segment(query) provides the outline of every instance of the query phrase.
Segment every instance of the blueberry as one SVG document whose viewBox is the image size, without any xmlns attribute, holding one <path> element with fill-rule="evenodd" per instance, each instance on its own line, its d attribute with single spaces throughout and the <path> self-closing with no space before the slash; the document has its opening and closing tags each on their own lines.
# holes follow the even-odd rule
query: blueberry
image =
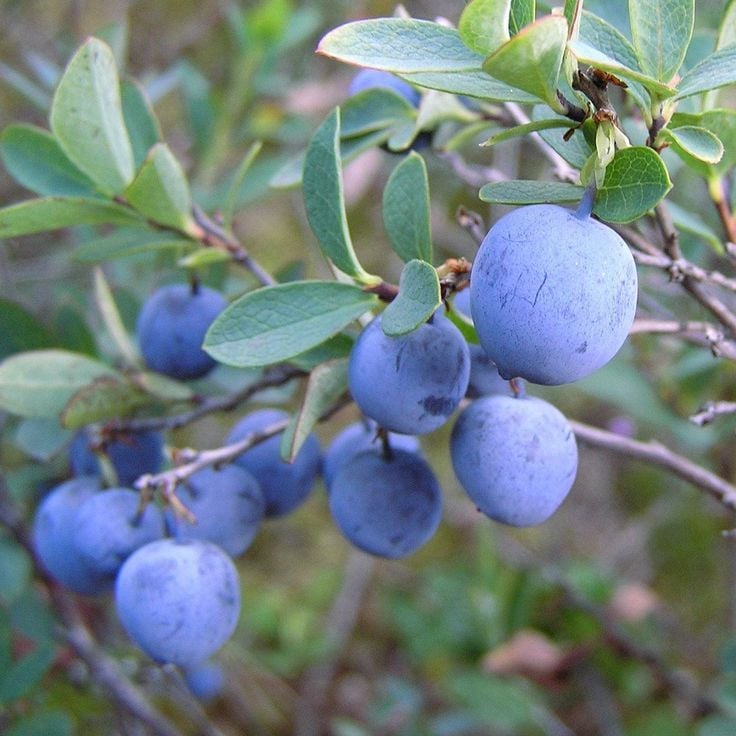
<svg viewBox="0 0 736 736">
<path fill-rule="evenodd" d="M 177 379 L 192 379 L 204 376 L 214 368 L 217 363 L 201 348 L 207 331 L 214 320 L 226 306 L 227 302 L 221 294 L 207 287 L 200 285 L 194 288 L 185 284 L 162 286 L 146 300 L 139 315 L 136 328 L 139 346 L 145 362 L 150 369 Z"/>
<path fill-rule="evenodd" d="M 304 502 L 312 489 L 321 466 L 321 449 L 317 437 L 313 434 L 309 435 L 292 464 L 282 460 L 280 454 L 281 434 L 277 434 L 243 453 L 235 460 L 235 464 L 250 473 L 259 483 L 265 500 L 265 515 L 270 518 L 284 515 L 292 511 Z M 233 427 L 226 440 L 228 444 L 242 440 L 251 433 L 261 431 L 276 422 L 289 417 L 286 412 L 270 409 L 262 409 L 248 415 Z"/>
<path fill-rule="evenodd" d="M 348 88 L 348 94 L 351 96 L 368 89 L 381 88 L 392 90 L 400 95 L 415 107 L 419 106 L 421 96 L 418 90 L 389 72 L 370 69 L 363 69 L 354 76 Z"/>
<path fill-rule="evenodd" d="M 581 379 L 603 366 L 616 354 L 627 336 L 635 314 L 637 295 L 637 276 L 633 258 L 625 242 L 609 227 L 589 217 L 555 205 L 533 205 L 514 210 L 500 219 L 490 230 L 483 242 L 474 263 L 471 276 L 471 312 L 480 343 L 505 379 L 521 377 L 538 384 L 557 385 Z"/>
<path fill-rule="evenodd" d="M 384 428 L 394 432 L 416 435 L 426 434 L 442 426 L 456 409 L 465 394 L 468 385 L 470 365 L 468 346 L 457 328 L 447 319 L 435 318 L 407 335 L 391 338 L 382 332 L 380 315 L 365 328 L 354 345 L 349 361 L 349 386 L 353 397 L 363 413 Z"/>
<path fill-rule="evenodd" d="M 331 514 L 343 534 L 353 545 L 373 555 L 389 558 L 402 558 L 414 552 L 431 538 L 439 525 L 442 508 L 441 491 L 433 472 L 424 459 L 415 453 L 402 450 L 393 451 L 390 458 L 385 458 L 381 450 L 363 450 L 339 467 L 332 483 L 329 501 Z"/>
<path fill-rule="evenodd" d="M 349 425 L 335 436 L 325 454 L 323 466 L 323 475 L 326 488 L 329 490 L 335 475 L 340 467 L 360 452 L 369 449 L 382 450 L 382 441 L 377 435 L 377 426 L 371 421 L 360 421 Z M 392 450 L 404 450 L 408 452 L 421 453 L 421 447 L 418 439 L 414 436 L 393 433 L 389 433 L 389 445 Z"/>
<path fill-rule="evenodd" d="M 156 473 L 161 469 L 163 462 L 163 437 L 159 432 L 146 431 L 128 434 L 106 445 L 105 451 L 115 470 L 118 483 L 122 486 L 132 486 L 141 475 L 149 473 Z M 89 446 L 89 437 L 86 431 L 80 431 L 74 437 L 69 449 L 69 456 L 72 473 L 77 476 L 84 475 L 99 475 L 101 471 L 98 458 Z"/>
<path fill-rule="evenodd" d="M 148 504 L 143 514 L 139 516 L 140 495 L 133 490 L 121 488 L 111 488 L 92 495 L 81 504 L 73 523 L 73 532 L 76 546 L 85 564 L 101 575 L 113 579 L 123 562 L 139 547 L 163 537 L 164 529 L 163 515 L 155 505 Z"/>
<path fill-rule="evenodd" d="M 451 454 L 454 471 L 460 483 L 480 511 L 495 520 L 514 526 L 529 526 L 545 522 L 563 502 L 575 480 L 578 457 L 575 437 L 567 420 L 556 408 L 547 402 L 533 397 L 517 398 L 501 395 L 492 395 L 473 401 L 459 416 L 451 435 Z"/>
<path fill-rule="evenodd" d="M 81 555 L 76 544 L 75 533 L 75 521 L 81 505 L 100 490 L 100 479 L 94 476 L 82 476 L 63 483 L 51 490 L 38 507 L 34 519 L 32 533 L 35 550 L 41 564 L 55 580 L 71 590 L 86 595 L 95 595 L 111 589 L 110 577 L 92 568 Z"/>
<path fill-rule="evenodd" d="M 179 498 L 196 517 L 197 522 L 193 525 L 183 521 L 177 523 L 177 538 L 208 540 L 220 546 L 231 556 L 240 555 L 250 546 L 264 516 L 265 502 L 260 486 L 251 474 L 236 466 L 230 465 L 219 469 L 205 468 L 192 475 L 178 490 Z"/>
<path fill-rule="evenodd" d="M 196 665 L 214 654 L 232 634 L 237 624 L 240 608 L 240 591 L 238 574 L 232 561 L 219 546 L 205 541 L 164 539 L 142 546 L 128 558 L 120 569 L 115 586 L 115 603 L 118 617 L 131 639 L 154 660 L 160 663 L 171 663 L 184 667 Z"/>
</svg>

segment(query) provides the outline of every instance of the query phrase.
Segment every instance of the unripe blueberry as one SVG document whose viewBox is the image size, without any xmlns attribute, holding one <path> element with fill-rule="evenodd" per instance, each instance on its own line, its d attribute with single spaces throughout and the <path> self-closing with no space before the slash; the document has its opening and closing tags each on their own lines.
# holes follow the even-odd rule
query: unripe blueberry
<svg viewBox="0 0 736 736">
<path fill-rule="evenodd" d="M 348 88 L 348 94 L 351 96 L 368 89 L 381 88 L 392 90 L 400 95 L 415 107 L 418 107 L 421 97 L 420 92 L 406 82 L 387 71 L 368 69 L 363 69 L 354 76 Z"/>
<path fill-rule="evenodd" d="M 235 464 L 247 471 L 258 481 L 264 496 L 266 517 L 277 517 L 287 514 L 303 503 L 312 489 L 321 466 L 321 450 L 319 441 L 313 433 L 308 436 L 292 464 L 282 460 L 280 454 L 281 434 L 277 434 L 251 448 L 236 458 Z M 264 430 L 269 426 L 289 416 L 282 410 L 263 409 L 251 413 L 233 427 L 226 440 L 228 444 L 242 440 L 251 433 Z"/>
<path fill-rule="evenodd" d="M 63 483 L 51 490 L 38 507 L 33 524 L 32 535 L 36 553 L 42 565 L 55 580 L 75 592 L 87 595 L 96 595 L 110 589 L 112 584 L 110 578 L 94 569 L 87 563 L 80 553 L 75 541 L 75 520 L 81 505 L 100 490 L 100 479 L 93 476 L 82 476 Z"/>
<path fill-rule="evenodd" d="M 567 495 L 575 480 L 578 458 L 576 441 L 570 425 L 562 414 L 548 402 L 533 397 L 517 398 L 493 394 L 473 401 L 459 416 L 451 436 L 451 454 L 454 471 L 460 483 L 480 511 L 495 520 L 514 526 L 529 526 L 544 522 L 555 512 Z"/>
<path fill-rule="evenodd" d="M 365 327 L 352 349 L 349 365 L 349 385 L 351 394 L 363 413 L 384 428 L 394 432 L 416 435 L 426 434 L 435 430 L 447 421 L 465 394 L 468 385 L 470 366 L 468 346 L 458 329 L 448 319 L 436 318 L 408 334 L 397 337 L 389 337 L 382 332 L 380 315 Z"/>
<path fill-rule="evenodd" d="M 119 619 L 132 640 L 153 659 L 160 663 L 171 663 L 184 667 L 198 664 L 216 652 L 232 634 L 237 624 L 240 608 L 240 592 L 238 574 L 232 561 L 219 546 L 205 541 L 164 539 L 142 546 L 128 558 L 120 569 L 115 586 L 115 604 Z"/>
<path fill-rule="evenodd" d="M 343 534 L 353 545 L 373 555 L 389 558 L 402 558 L 414 552 L 431 538 L 439 525 L 442 509 L 441 491 L 435 476 L 426 461 L 414 452 L 395 450 L 388 459 L 379 450 L 364 450 L 338 469 L 332 484 L 329 500 L 331 514 Z"/>
<path fill-rule="evenodd" d="M 637 277 L 633 258 L 625 242 L 612 229 L 588 216 L 554 205 L 532 205 L 514 210 L 500 219 L 487 234 L 474 261 L 471 277 L 471 311 L 480 342 L 505 379 L 522 377 L 532 382 L 549 385 L 563 384 L 583 378 L 600 368 L 614 356 L 626 338 L 634 318 L 637 298 Z"/>
<path fill-rule="evenodd" d="M 158 431 L 142 431 L 128 434 L 107 444 L 105 450 L 116 473 L 118 483 L 122 486 L 132 486 L 141 475 L 149 473 L 157 473 L 161 468 L 163 461 L 163 437 Z M 90 447 L 88 434 L 83 429 L 74 436 L 69 449 L 69 457 L 72 473 L 77 476 L 86 475 L 99 475 L 101 471 L 98 458 Z"/>
<path fill-rule="evenodd" d="M 382 450 L 382 440 L 377 435 L 377 427 L 374 422 L 366 421 L 360 421 L 349 425 L 335 436 L 325 454 L 323 466 L 323 476 L 326 488 L 329 490 L 337 470 L 361 451 L 371 449 L 378 451 Z M 394 433 L 389 433 L 388 439 L 391 450 L 404 450 L 408 452 L 421 453 L 421 447 L 418 439 L 414 436 Z"/>
<path fill-rule="evenodd" d="M 139 516 L 140 495 L 131 489 L 111 488 L 92 495 L 81 504 L 74 520 L 73 531 L 76 546 L 85 563 L 99 574 L 113 579 L 124 561 L 140 546 L 164 537 L 164 521 L 162 511 L 152 504 L 148 504 L 143 514 Z"/>
<path fill-rule="evenodd" d="M 137 336 L 141 352 L 147 365 L 153 370 L 178 379 L 192 379 L 204 376 L 214 368 L 217 363 L 201 347 L 208 329 L 214 320 L 227 305 L 225 298 L 214 290 L 200 285 L 195 288 L 185 284 L 175 284 L 161 287 L 145 301 L 137 321 Z"/>
<path fill-rule="evenodd" d="M 230 556 L 239 556 L 250 546 L 264 516 L 265 502 L 260 486 L 251 474 L 237 466 L 229 465 L 219 469 L 205 468 L 192 475 L 178 490 L 179 498 L 196 517 L 197 522 L 193 525 L 185 521 L 177 521 L 176 537 L 181 538 L 206 540 L 221 546 Z"/>
<path fill-rule="evenodd" d="M 192 694 L 201 701 L 208 703 L 214 700 L 220 696 L 225 684 L 225 672 L 221 666 L 211 661 L 206 661 L 184 669 L 183 674 L 184 679 Z"/>
</svg>

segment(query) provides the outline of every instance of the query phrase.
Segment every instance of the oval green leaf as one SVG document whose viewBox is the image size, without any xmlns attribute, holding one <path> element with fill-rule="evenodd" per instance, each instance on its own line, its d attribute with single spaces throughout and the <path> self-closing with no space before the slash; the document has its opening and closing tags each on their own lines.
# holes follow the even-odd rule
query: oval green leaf
<svg viewBox="0 0 736 736">
<path fill-rule="evenodd" d="M 455 71 L 479 69 L 483 57 L 467 47 L 456 30 L 430 21 L 398 18 L 381 18 L 352 22 L 339 26 L 324 37 L 319 44 L 317 52 L 350 64 L 403 73 L 430 71 Z"/>
<path fill-rule="evenodd" d="M 130 209 L 112 202 L 74 197 L 47 197 L 23 202 L 0 209 L 0 238 L 7 238 L 85 224 L 134 224 L 141 219 Z"/>
<path fill-rule="evenodd" d="M 186 230 L 192 224 L 192 201 L 187 179 L 179 163 L 167 145 L 163 143 L 158 143 L 153 146 L 145 162 L 134 179 L 125 191 L 126 200 L 138 211 L 150 220 L 162 225 L 182 230 Z"/>
<path fill-rule="evenodd" d="M 349 276 L 360 279 L 367 276 L 356 257 L 351 240 L 346 216 L 340 160 L 340 111 L 337 107 L 319 127 L 312 138 L 305 157 L 302 181 L 304 200 L 308 221 L 324 255 L 339 269 Z"/>
<path fill-rule="evenodd" d="M 479 54 L 487 55 L 494 51 L 509 39 L 509 25 L 511 5 L 511 0 L 472 0 L 465 6 L 458 23 L 458 30 L 462 39 L 467 46 Z"/>
<path fill-rule="evenodd" d="M 492 78 L 481 69 L 456 72 L 422 72 L 410 74 L 398 74 L 401 78 L 415 85 L 459 95 L 464 95 L 490 101 L 507 101 L 523 103 L 531 103 L 536 102 L 538 98 L 518 88 Z"/>
<path fill-rule="evenodd" d="M 669 83 L 682 65 L 693 32 L 695 8 L 694 0 L 629 0 L 628 5 L 633 43 L 642 71 L 664 83 Z"/>
<path fill-rule="evenodd" d="M 683 75 L 678 86 L 675 99 L 679 100 L 700 93 L 736 83 L 736 46 L 729 46 L 713 53 Z"/>
<path fill-rule="evenodd" d="M 493 77 L 523 90 L 547 102 L 553 109 L 560 110 L 557 98 L 558 81 L 567 39 L 567 22 L 563 16 L 547 16 L 526 27 L 500 47 L 483 62 L 483 70 Z"/>
<path fill-rule="evenodd" d="M 135 166 L 137 168 L 141 166 L 146 158 L 150 149 L 163 138 L 159 122 L 143 89 L 136 81 L 127 79 L 120 82 L 120 87 L 122 110 L 125 123 L 129 136 L 132 148 Z"/>
<path fill-rule="evenodd" d="M 711 131 L 699 126 L 683 126 L 675 129 L 666 128 L 662 130 L 661 135 L 664 139 L 669 141 L 673 148 L 706 163 L 715 164 L 719 162 L 723 156 L 724 150 L 723 142 Z"/>
<path fill-rule="evenodd" d="M 128 381 L 109 377 L 101 377 L 86 385 L 71 396 L 61 413 L 60 417 L 61 425 L 69 429 L 78 429 L 88 424 L 127 416 L 135 409 L 150 402 L 150 396 Z"/>
<path fill-rule="evenodd" d="M 667 169 L 659 155 L 649 147 L 637 146 L 618 151 L 607 168 L 603 185 L 598 192 L 593 212 L 605 221 L 620 223 L 630 222 L 642 216 L 662 200 L 672 186 Z"/>
<path fill-rule="evenodd" d="M 389 178 L 383 193 L 383 218 L 385 227 L 394 249 L 404 262 L 418 259 L 432 263 L 432 246 L 431 239 L 429 186 L 426 166 L 423 159 L 416 152 L 412 152 L 396 166 Z"/>
<path fill-rule="evenodd" d="M 106 194 L 118 194 L 130 183 L 134 174 L 134 162 L 132 149 L 123 117 L 118 78 L 114 57 L 109 46 L 95 38 L 90 38 L 71 59 L 60 81 L 53 99 L 50 117 L 51 130 L 69 159 Z"/>
<path fill-rule="evenodd" d="M 24 187 L 42 196 L 54 195 L 95 197 L 94 183 L 72 163 L 49 132 L 35 126 L 20 124 L 7 127 L 0 137 L 0 152 L 4 164 L 9 173 Z"/>
<path fill-rule="evenodd" d="M 75 393 L 98 378 L 105 377 L 121 379 L 121 375 L 108 366 L 81 354 L 52 349 L 26 352 L 13 355 L 0 363 L 0 408 L 20 416 L 57 416 Z"/>
<path fill-rule="evenodd" d="M 401 274 L 398 295 L 387 307 L 382 316 L 381 324 L 384 334 L 391 336 L 396 336 L 406 334 L 416 329 L 428 319 L 442 303 L 439 280 L 437 272 L 430 264 L 420 260 L 412 260 L 406 264 Z"/>
<path fill-rule="evenodd" d="M 560 203 L 575 202 L 579 200 L 584 190 L 583 186 L 562 182 L 549 182 L 533 180 L 511 180 L 491 183 L 483 186 L 479 193 L 479 197 L 482 201 L 498 204 L 506 204 L 519 205 L 545 203 Z"/>
<path fill-rule="evenodd" d="M 281 446 L 281 458 L 287 462 L 293 462 L 310 433 L 322 416 L 333 407 L 338 400 L 348 391 L 348 358 L 327 361 L 318 366 L 311 372 L 300 408 L 292 417 L 288 426 L 282 435 Z"/>
<path fill-rule="evenodd" d="M 377 297 L 353 285 L 329 281 L 300 281 L 262 288 L 247 294 L 234 302 L 220 314 L 210 328 L 205 338 L 204 349 L 215 359 L 226 364 L 241 367 L 257 367 L 285 361 L 319 345 L 342 330 L 348 324 L 377 305 Z"/>
</svg>

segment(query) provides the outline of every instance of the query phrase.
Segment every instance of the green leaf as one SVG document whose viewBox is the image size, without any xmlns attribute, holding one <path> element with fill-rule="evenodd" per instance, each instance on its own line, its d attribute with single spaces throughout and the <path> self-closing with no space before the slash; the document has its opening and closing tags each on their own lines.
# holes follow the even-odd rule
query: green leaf
<svg viewBox="0 0 736 736">
<path fill-rule="evenodd" d="M 528 123 L 507 128 L 493 135 L 481 145 L 488 147 L 504 141 L 518 137 L 522 137 L 530 133 L 550 129 L 563 128 L 568 130 L 573 126 L 572 120 L 561 117 L 542 119 L 532 121 Z"/>
<path fill-rule="evenodd" d="M 18 304 L 0 297 L 0 360 L 12 354 L 35 349 L 50 347 L 54 345 L 55 341 L 48 329 L 34 316 Z"/>
<path fill-rule="evenodd" d="M 416 152 L 412 152 L 397 165 L 390 176 L 383 192 L 383 218 L 385 227 L 395 251 L 405 262 L 418 259 L 432 263 L 432 244 L 431 239 L 429 186 L 426 166 L 423 159 Z"/>
<path fill-rule="evenodd" d="M 110 336 L 120 356 L 128 366 L 135 367 L 140 363 L 139 355 L 125 327 L 111 290 L 101 267 L 97 266 L 94 269 L 94 295 L 97 308 L 107 332 Z"/>
<path fill-rule="evenodd" d="M 701 161 L 712 164 L 718 163 L 722 158 L 724 151 L 724 146 L 715 134 L 705 128 L 697 126 L 683 126 L 675 129 L 671 128 L 664 128 L 661 132 L 661 137 L 668 141 L 677 152 L 681 151 Z"/>
<path fill-rule="evenodd" d="M 392 90 L 380 88 L 371 88 L 349 97 L 340 108 L 340 133 L 342 139 L 363 135 L 369 132 L 390 127 L 398 122 L 413 121 L 416 117 L 416 109 L 402 96 Z"/>
<path fill-rule="evenodd" d="M 289 360 L 289 363 L 306 372 L 310 372 L 319 365 L 327 361 L 348 357 L 352 349 L 354 342 L 354 338 L 344 333 L 340 333 L 329 339 L 317 346 L 300 354 Z"/>
<path fill-rule="evenodd" d="M 51 130 L 69 159 L 107 194 L 118 194 L 130 183 L 134 174 L 134 159 L 123 117 L 117 72 L 112 52 L 107 45 L 95 38 L 90 38 L 71 59 L 57 88 L 52 104 L 50 119 Z"/>
<path fill-rule="evenodd" d="M 350 237 L 345 209 L 342 175 L 339 158 L 340 120 L 339 108 L 336 108 L 319 127 L 313 136 L 306 154 L 303 173 L 303 194 L 308 221 L 318 241 L 324 255 L 339 269 L 349 276 L 362 279 L 367 275 L 357 260 Z"/>
<path fill-rule="evenodd" d="M 463 41 L 468 47 L 479 54 L 488 55 L 510 39 L 509 30 L 511 0 L 472 0 L 465 6 L 458 23 L 458 30 Z"/>
<path fill-rule="evenodd" d="M 49 132 L 35 126 L 19 124 L 7 127 L 0 137 L 0 152 L 5 168 L 22 186 L 41 195 L 95 196 L 94 183 L 72 163 Z"/>
<path fill-rule="evenodd" d="M 638 59 L 635 50 L 627 38 L 612 25 L 603 19 L 589 12 L 583 10 L 580 21 L 579 38 L 611 59 L 617 61 L 625 67 L 636 71 L 640 71 Z M 631 95 L 642 110 L 648 111 L 650 106 L 649 94 L 641 83 L 631 79 L 627 79 L 627 92 Z"/>
<path fill-rule="evenodd" d="M 376 306 L 378 301 L 375 296 L 353 285 L 328 281 L 301 281 L 263 288 L 249 293 L 234 302 L 221 313 L 209 329 L 205 339 L 204 348 L 213 358 L 226 364 L 241 367 L 257 367 L 288 360 L 318 345 L 339 332 L 348 324 Z"/>
<path fill-rule="evenodd" d="M 222 222 L 225 228 L 230 229 L 233 217 L 237 204 L 238 194 L 248 171 L 262 149 L 262 141 L 255 141 L 249 148 L 237 169 L 229 185 L 222 210 Z"/>
<path fill-rule="evenodd" d="M 413 331 L 426 321 L 442 303 L 438 273 L 429 263 L 419 260 L 412 260 L 405 265 L 401 275 L 398 295 L 386 308 L 383 314 L 381 324 L 384 334 L 391 336 L 402 335 Z"/>
<path fill-rule="evenodd" d="M 716 46 L 716 51 L 736 44 L 736 2 L 733 0 L 729 0 L 721 18 Z"/>
<path fill-rule="evenodd" d="M 36 713 L 25 717 L 7 730 L 5 736 L 73 736 L 74 730 L 74 725 L 69 715 L 62 711 L 53 710 L 42 713 Z"/>
<path fill-rule="evenodd" d="M 206 76 L 189 61 L 180 61 L 177 65 L 177 69 L 187 122 L 197 152 L 204 152 L 212 141 L 212 134 L 217 116 L 210 83 Z"/>
<path fill-rule="evenodd" d="M 670 82 L 679 69 L 684 59 L 692 35 L 694 23 L 694 0 L 629 0 L 628 4 L 633 45 L 640 63 L 640 68 L 647 74 L 665 83 Z"/>
<path fill-rule="evenodd" d="M 135 80 L 123 80 L 120 85 L 121 101 L 124 120 L 130 139 L 136 169 L 142 165 L 146 158 L 150 149 L 163 138 L 159 123 L 151 104 L 143 88 Z"/>
<path fill-rule="evenodd" d="M 147 371 L 133 374 L 130 379 L 137 386 L 151 396 L 164 402 L 190 400 L 193 396 L 193 389 L 185 383 L 152 371 Z"/>
<path fill-rule="evenodd" d="M 186 231 L 192 225 L 192 201 L 187 179 L 179 163 L 165 143 L 156 143 L 150 152 L 145 162 L 125 192 L 125 197 L 132 206 L 149 219 L 159 224 Z"/>
<path fill-rule="evenodd" d="M 25 418 L 19 424 L 15 436 L 15 445 L 30 457 L 41 462 L 48 462 L 61 451 L 71 438 L 71 432 L 61 427 L 57 418 L 39 417 Z"/>
<path fill-rule="evenodd" d="M 330 32 L 320 41 L 317 52 L 347 63 L 400 73 L 408 73 L 428 71 L 458 71 L 479 69 L 483 58 L 467 47 L 456 30 L 430 21 L 396 18 L 381 18 L 353 22 L 342 25 Z"/>
<path fill-rule="evenodd" d="M 618 151 L 607 168 L 603 185 L 598 192 L 593 212 L 606 222 L 627 223 L 642 216 L 662 200 L 672 186 L 667 169 L 659 155 L 649 147 L 637 146 Z"/>
<path fill-rule="evenodd" d="M 716 51 L 684 74 L 679 83 L 675 99 L 678 100 L 713 89 L 736 83 L 736 45 Z"/>
<path fill-rule="evenodd" d="M 56 196 L 29 200 L 0 209 L 0 238 L 6 238 L 86 224 L 132 224 L 139 220 L 138 216 L 130 209 L 112 202 L 74 197 L 60 197 Z"/>
<path fill-rule="evenodd" d="M 614 58 L 592 46 L 580 37 L 579 39 L 568 42 L 568 47 L 580 62 L 611 73 L 627 82 L 631 81 L 638 82 L 651 94 L 660 99 L 666 99 L 675 95 L 676 89 Z"/>
<path fill-rule="evenodd" d="M 181 238 L 177 238 L 175 234 L 168 232 L 158 232 L 140 228 L 121 228 L 105 236 L 96 237 L 76 247 L 73 253 L 73 258 L 79 262 L 96 263 L 125 257 L 141 253 L 172 249 L 188 250 L 195 246 L 194 241 Z"/>
<path fill-rule="evenodd" d="M 0 538 L 0 603 L 6 606 L 10 604 L 24 591 L 31 579 L 32 565 L 29 556 L 21 547 L 7 539 Z"/>
<path fill-rule="evenodd" d="M 307 438 L 323 414 L 333 407 L 338 400 L 348 391 L 348 358 L 327 361 L 316 367 L 310 374 L 303 400 L 298 412 L 292 416 L 291 421 L 282 435 L 281 446 L 281 458 L 287 462 L 293 462 Z"/>
<path fill-rule="evenodd" d="M 484 61 L 483 68 L 492 77 L 513 85 L 547 102 L 551 107 L 559 112 L 559 103 L 557 99 L 558 81 L 567 38 L 567 22 L 563 16 L 548 16 L 529 25 L 499 48 Z"/>
<path fill-rule="evenodd" d="M 535 0 L 512 0 L 511 3 L 509 21 L 509 30 L 511 35 L 515 35 L 535 20 L 536 8 L 536 4 Z"/>
<path fill-rule="evenodd" d="M 523 103 L 537 102 L 537 97 L 508 84 L 494 79 L 481 69 L 456 72 L 421 72 L 410 74 L 398 74 L 401 78 L 417 86 L 424 87 L 454 94 L 468 96 L 491 101 L 507 101 Z"/>
<path fill-rule="evenodd" d="M 696 124 L 709 130 L 719 138 L 724 147 L 724 154 L 720 161 L 711 167 L 713 173 L 718 176 L 725 176 L 736 164 L 736 110 L 730 109 L 711 109 L 705 111 L 698 119 Z"/>
<path fill-rule="evenodd" d="M 120 377 L 113 369 L 86 356 L 62 350 L 47 349 L 20 353 L 5 359 L 0 365 L 0 407 L 13 414 L 26 417 L 39 416 L 51 417 L 59 414 L 72 396 L 86 385 L 100 377 Z"/>
<path fill-rule="evenodd" d="M 509 204 L 518 205 L 542 203 L 558 203 L 575 202 L 580 199 L 584 190 L 584 186 L 561 182 L 549 182 L 534 180 L 510 180 L 490 183 L 483 186 L 479 193 L 479 198 L 483 201 L 498 204 Z"/>
<path fill-rule="evenodd" d="M 137 387 L 128 381 L 110 377 L 100 377 L 78 390 L 75 394 L 71 396 L 60 415 L 61 425 L 69 429 L 78 429 L 88 424 L 127 416 L 131 414 L 133 410 L 150 402 L 150 397 Z"/>
</svg>

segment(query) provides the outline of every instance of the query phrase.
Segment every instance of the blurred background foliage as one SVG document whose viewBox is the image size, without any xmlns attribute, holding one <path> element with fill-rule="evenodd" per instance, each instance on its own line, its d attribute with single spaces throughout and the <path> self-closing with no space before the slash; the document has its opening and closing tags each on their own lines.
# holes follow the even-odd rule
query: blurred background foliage
<svg viewBox="0 0 736 736">
<path fill-rule="evenodd" d="M 185 693 L 175 675 L 152 666 L 123 637 L 107 600 L 82 601 L 82 613 L 105 648 L 185 733 L 206 733 L 203 717 L 224 733 L 446 736 L 482 734 L 724 735 L 736 733 L 736 569 L 731 519 L 705 495 L 658 470 L 583 447 L 578 481 L 561 511 L 539 529 L 511 530 L 491 523 L 471 507 L 451 474 L 447 426 L 422 442 L 446 493 L 444 521 L 437 536 L 419 553 L 402 562 L 373 561 L 351 550 L 331 524 L 322 488 L 291 517 L 266 523 L 240 566 L 244 601 L 241 625 L 218 659 L 228 674 L 224 693 L 203 711 Z M 299 190 L 271 191 L 268 180 L 305 145 L 319 120 L 343 99 L 352 71 L 312 53 L 320 34 L 346 20 L 392 14 L 392 2 L 149 0 L 111 3 L 98 0 L 1 0 L 0 5 L 0 129 L 17 120 L 46 126 L 51 93 L 66 60 L 88 33 L 98 35 L 114 47 L 121 71 L 142 82 L 161 120 L 165 138 L 187 170 L 197 203 L 210 212 L 220 206 L 251 143 L 262 140 L 263 150 L 236 193 L 234 229 L 252 254 L 281 279 L 331 276 L 308 229 Z M 734 481 L 733 418 L 699 429 L 686 418 L 708 399 L 736 399 L 734 372 L 702 350 L 665 337 L 636 336 L 607 368 L 578 385 L 533 391 L 550 399 L 569 416 L 645 439 L 656 438 Z M 83 664 L 59 641 L 49 601 L 25 552 L 0 530 L 0 731 L 10 736 L 143 733 L 108 701 Z M 11 240 L 0 251 L 0 309 L 17 312 L 18 334 L 0 334 L 0 355 L 54 345 L 110 358 L 113 351 L 93 299 L 91 266 L 74 258 L 75 249 L 93 236 L 92 229 L 78 229 Z M 68 474 L 62 443 L 68 438 L 37 421 L 2 418 L 1 468 L 13 498 L 29 515 L 44 490 Z M 346 186 L 353 237 L 365 268 L 396 282 L 401 264 L 390 253 L 381 223 L 380 192 L 397 158 L 375 149 L 347 167 Z M 504 209 L 480 205 L 475 190 L 454 175 L 448 156 L 428 151 L 435 246 L 440 257 L 473 256 L 474 242 L 454 219 L 458 205 L 479 211 L 490 224 Z M 175 252 L 110 260 L 104 269 L 131 332 L 140 302 L 158 284 L 182 279 Z M 545 176 L 545 164 L 520 142 L 478 150 L 482 135 L 462 146 L 463 157 L 515 176 Z M 172 447 L 215 447 L 236 418 L 227 415 L 208 418 L 168 437 Z M 642 274 L 642 300 L 685 319 L 682 293 L 648 271 Z M 684 169 L 674 176 L 673 202 L 703 201 L 702 217 L 718 232 L 703 183 Z M 234 297 L 254 285 L 247 275 L 218 263 L 208 268 L 204 279 Z M 723 2 L 698 3 L 698 48 L 711 48 Z M 415 18 L 458 17 L 464 3 L 408 0 L 406 7 Z M 682 235 L 687 257 L 706 267 L 716 259 L 706 242 Z M 233 389 L 253 376 L 223 366 L 209 379 L 216 388 Z M 318 430 L 324 443 L 357 414 L 349 407 Z M 624 3 L 600 0 L 585 5 L 619 23 Z M 19 201 L 25 193 L 2 171 L 0 201 Z M 294 388 L 273 391 L 259 401 L 295 406 Z"/>
</svg>

